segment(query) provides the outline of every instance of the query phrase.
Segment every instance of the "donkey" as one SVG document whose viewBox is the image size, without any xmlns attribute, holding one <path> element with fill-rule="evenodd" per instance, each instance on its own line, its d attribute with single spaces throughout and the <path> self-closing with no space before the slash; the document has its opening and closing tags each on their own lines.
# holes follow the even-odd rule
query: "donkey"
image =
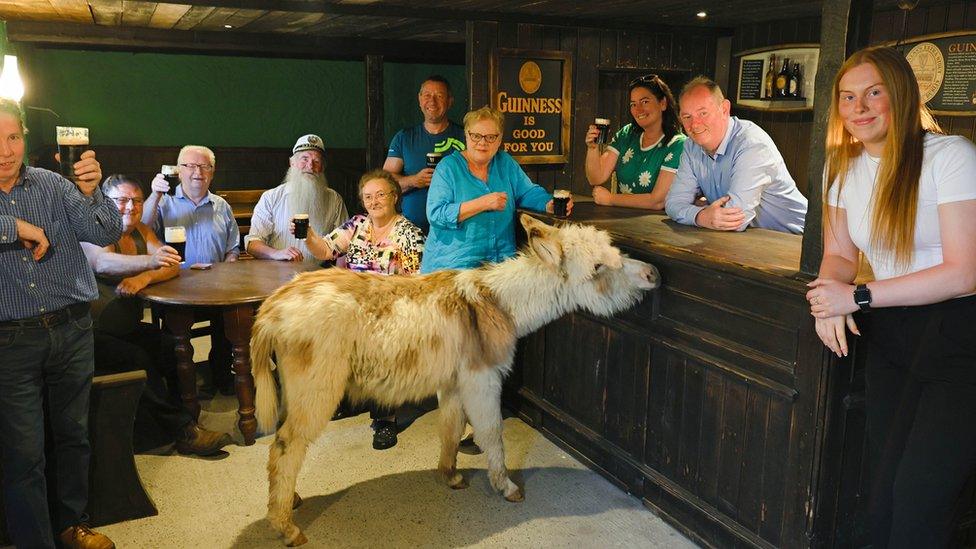
<svg viewBox="0 0 976 549">
<path fill-rule="evenodd" d="M 466 271 L 443 271 L 426 275 L 387 277 L 335 269 L 303 273 L 273 293 L 261 307 L 253 327 L 251 343 L 252 370 L 256 386 L 256 415 L 260 429 L 267 434 L 276 428 L 279 409 L 271 357 L 275 353 L 284 402 L 283 419 L 269 453 L 269 521 L 291 547 L 308 541 L 292 520 L 292 508 L 301 500 L 295 492 L 296 478 L 309 445 L 324 429 L 346 392 L 352 400 L 370 398 L 388 407 L 438 394 L 441 444 L 439 471 L 452 489 L 467 488 L 467 482 L 456 468 L 457 452 L 466 422 L 473 426 L 475 441 L 487 456 L 490 484 L 512 503 L 523 500 L 522 490 L 510 480 L 505 466 L 500 399 L 502 380 L 510 371 L 517 339 L 566 313 L 582 308 L 605 317 L 636 304 L 643 291 L 657 287 L 660 278 L 654 266 L 624 257 L 606 232 L 588 226 L 570 225 L 556 228 L 523 214 L 520 220 L 528 235 L 528 246 L 512 259 Z"/>
</svg>

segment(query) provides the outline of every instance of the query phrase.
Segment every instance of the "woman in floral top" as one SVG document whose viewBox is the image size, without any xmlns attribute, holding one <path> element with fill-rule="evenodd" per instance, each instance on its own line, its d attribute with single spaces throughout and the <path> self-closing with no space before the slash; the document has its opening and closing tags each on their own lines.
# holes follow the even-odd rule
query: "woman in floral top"
<svg viewBox="0 0 976 549">
<path fill-rule="evenodd" d="M 624 126 L 616 133 L 608 147 L 602 153 L 595 141 L 599 131 L 595 125 L 590 126 L 585 139 L 588 148 L 585 159 L 585 174 L 592 188 L 596 204 L 663 210 L 666 196 L 677 171 L 686 136 L 682 133 L 673 96 L 667 84 L 653 73 L 633 80 L 629 87 L 631 123 Z M 616 172 L 619 193 L 612 193 L 601 186 Z"/>
<path fill-rule="evenodd" d="M 359 181 L 359 196 L 368 214 L 355 215 L 326 236 L 318 235 L 310 226 L 306 243 L 310 252 L 319 260 L 337 259 L 337 264 L 351 270 L 378 273 L 384 275 L 400 275 L 416 273 L 419 269 L 424 247 L 425 237 L 419 228 L 396 211 L 401 195 L 400 186 L 389 172 L 382 170 L 375 170 L 365 174 Z M 397 432 L 395 410 L 381 408 L 373 403 L 370 412 L 374 427 L 373 448 L 380 450 L 389 448 L 397 444 Z"/>
</svg>

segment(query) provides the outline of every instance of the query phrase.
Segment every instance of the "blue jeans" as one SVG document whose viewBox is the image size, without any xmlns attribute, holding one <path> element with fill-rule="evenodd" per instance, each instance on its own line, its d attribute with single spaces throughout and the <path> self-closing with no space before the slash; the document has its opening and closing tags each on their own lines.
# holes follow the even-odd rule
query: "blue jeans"
<svg viewBox="0 0 976 549">
<path fill-rule="evenodd" d="M 87 520 L 84 513 L 88 497 L 90 447 L 88 437 L 89 396 L 93 372 L 93 342 L 91 317 L 87 315 L 52 328 L 0 327 L 0 446 L 2 450 L 3 484 L 8 529 L 11 540 L 17 547 L 54 548 L 54 533 Z M 52 494 L 58 502 L 48 507 L 48 482 L 45 477 L 45 450 L 44 401 L 46 395 L 55 465 Z"/>
</svg>

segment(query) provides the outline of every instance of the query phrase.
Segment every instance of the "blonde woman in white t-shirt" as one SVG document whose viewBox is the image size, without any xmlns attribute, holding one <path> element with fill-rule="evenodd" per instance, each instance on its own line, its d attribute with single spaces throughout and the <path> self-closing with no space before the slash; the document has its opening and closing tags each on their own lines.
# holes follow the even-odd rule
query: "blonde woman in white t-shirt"
<svg viewBox="0 0 976 549">
<path fill-rule="evenodd" d="M 861 335 L 852 313 L 873 311 L 861 317 L 868 355 L 865 373 L 869 463 L 872 478 L 869 514 L 873 547 L 946 547 L 952 534 L 954 507 L 965 482 L 976 468 L 976 295 L 976 145 L 963 137 L 945 136 L 920 99 L 917 81 L 903 54 L 891 48 L 876 47 L 858 51 L 845 62 L 835 78 L 828 125 L 823 258 L 819 274 L 807 295 L 820 339 L 839 356 L 848 355 L 847 330 Z M 855 286 L 860 253 L 864 253 L 874 272 L 874 281 Z"/>
</svg>

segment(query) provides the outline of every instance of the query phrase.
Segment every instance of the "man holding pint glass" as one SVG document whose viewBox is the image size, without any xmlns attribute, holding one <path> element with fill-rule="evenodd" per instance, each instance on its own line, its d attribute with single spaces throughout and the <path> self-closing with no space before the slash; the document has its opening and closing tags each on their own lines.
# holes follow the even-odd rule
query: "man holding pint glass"
<svg viewBox="0 0 976 549">
<path fill-rule="evenodd" d="M 418 96 L 419 107 L 424 117 L 424 123 L 401 130 L 392 139 L 383 169 L 393 174 L 403 191 L 401 206 L 403 215 L 426 234 L 429 229 L 426 207 L 429 187 L 436 167 L 439 161 L 456 151 L 464 150 L 465 138 L 463 128 L 448 119 L 448 112 L 453 104 L 453 98 L 448 80 L 439 75 L 431 75 L 422 83 Z"/>
<path fill-rule="evenodd" d="M 305 243 L 309 226 L 321 234 L 328 234 L 349 217 L 346 208 L 340 195 L 329 186 L 324 174 L 324 143 L 318 135 L 309 134 L 299 138 L 293 147 L 288 169 L 283 182 L 278 186 L 263 193 L 255 207 L 252 217 L 249 234 L 244 238 L 245 250 L 257 259 L 317 262 Z M 289 228 L 293 221 L 296 227 L 296 234 L 292 235 Z"/>
<path fill-rule="evenodd" d="M 18 102 L 0 98 L 0 216 L 0 272 L 4 273 L 0 296 L 0 455 L 2 460 L 4 505 L 10 539 L 16 547 L 55 547 L 55 535 L 64 547 L 109 549 L 115 546 L 109 538 L 87 527 L 88 476 L 91 451 L 88 436 L 89 396 L 94 367 L 92 329 L 89 305 L 98 295 L 94 276 L 78 241 L 106 246 L 118 240 L 123 230 L 119 210 L 97 187 L 102 173 L 92 151 L 84 151 L 66 171 L 73 181 L 47 170 L 26 166 L 23 161 L 25 151 L 23 117 Z M 50 454 L 55 458 L 50 479 L 45 476 L 45 418 L 52 432 Z"/>
<path fill-rule="evenodd" d="M 229 204 L 222 198 L 209 191 L 215 169 L 215 155 L 208 147 L 188 145 L 181 149 L 177 160 L 180 182 L 173 195 L 166 194 L 171 187 L 162 173 L 156 175 L 151 184 L 152 192 L 145 202 L 142 217 L 144 223 L 153 229 L 158 238 L 175 248 L 185 245 L 180 268 L 188 268 L 194 265 L 237 261 L 239 254 L 239 228 Z M 224 332 L 222 315 L 210 311 L 199 319 L 210 319 L 212 344 L 209 362 L 213 373 L 212 388 L 226 395 L 233 394 L 233 379 L 231 373 L 231 345 Z"/>
</svg>

